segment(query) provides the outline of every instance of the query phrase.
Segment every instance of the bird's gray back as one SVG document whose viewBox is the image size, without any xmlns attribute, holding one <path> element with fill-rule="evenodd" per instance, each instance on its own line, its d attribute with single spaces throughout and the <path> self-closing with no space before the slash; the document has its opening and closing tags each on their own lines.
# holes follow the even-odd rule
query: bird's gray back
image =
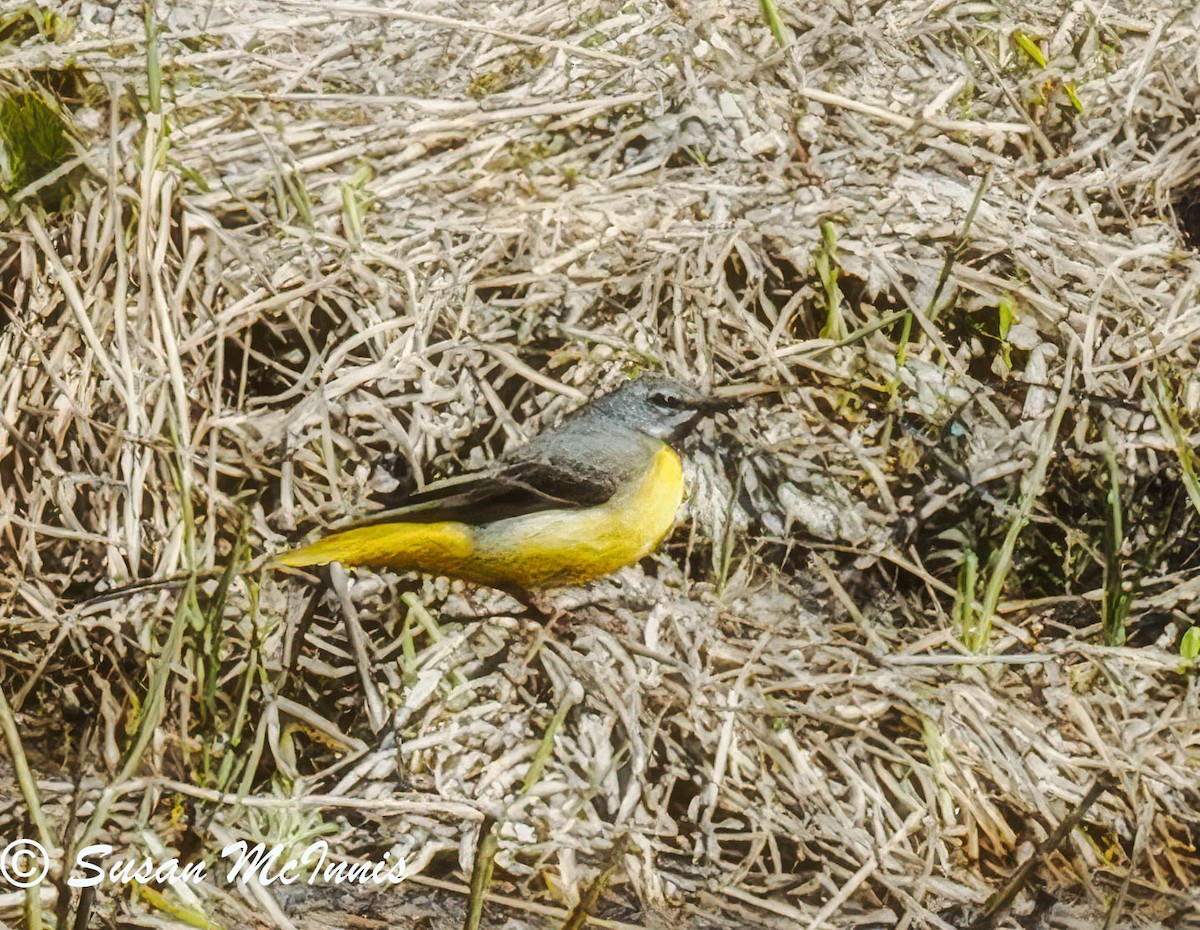
<svg viewBox="0 0 1200 930">
<path fill-rule="evenodd" d="M 662 442 L 631 428 L 601 409 L 584 408 L 557 427 L 541 433 L 525 445 L 504 456 L 504 462 L 538 469 L 548 476 L 559 474 L 573 484 L 603 488 L 606 499 L 626 482 L 642 474 L 662 446 Z"/>
</svg>

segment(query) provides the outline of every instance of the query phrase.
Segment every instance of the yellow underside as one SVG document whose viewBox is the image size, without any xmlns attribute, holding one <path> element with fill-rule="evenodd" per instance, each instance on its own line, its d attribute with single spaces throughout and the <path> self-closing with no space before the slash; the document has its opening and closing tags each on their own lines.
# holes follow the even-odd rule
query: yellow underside
<svg viewBox="0 0 1200 930">
<path fill-rule="evenodd" d="M 283 554 L 274 560 L 275 565 L 302 567 L 338 561 L 348 566 L 372 566 L 450 576 L 499 587 L 531 589 L 576 585 L 604 576 L 647 555 L 671 531 L 684 489 L 680 459 L 669 446 L 663 445 L 640 481 L 603 504 L 589 508 L 548 510 L 498 521 L 479 527 L 459 522 L 410 523 L 398 522 L 362 527 L 331 535 L 309 546 Z"/>
</svg>

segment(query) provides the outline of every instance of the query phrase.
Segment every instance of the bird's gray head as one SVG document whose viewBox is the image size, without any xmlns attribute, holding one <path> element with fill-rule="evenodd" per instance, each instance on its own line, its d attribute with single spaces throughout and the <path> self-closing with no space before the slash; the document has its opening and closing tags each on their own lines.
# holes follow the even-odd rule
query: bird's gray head
<svg viewBox="0 0 1200 930">
<path fill-rule="evenodd" d="M 667 442 L 682 439 L 701 419 L 715 408 L 713 400 L 684 385 L 663 376 L 645 375 L 622 385 L 612 392 L 591 402 L 585 409 L 589 415 L 604 416 L 651 437 Z"/>
</svg>

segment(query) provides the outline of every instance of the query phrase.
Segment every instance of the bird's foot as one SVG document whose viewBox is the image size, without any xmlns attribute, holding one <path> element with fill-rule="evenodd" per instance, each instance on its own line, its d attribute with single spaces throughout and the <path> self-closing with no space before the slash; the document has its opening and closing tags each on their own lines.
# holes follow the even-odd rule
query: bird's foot
<svg viewBox="0 0 1200 930">
<path fill-rule="evenodd" d="M 591 604 L 585 604 L 566 612 L 566 618 L 572 625 L 586 625 L 616 635 L 623 634 L 626 630 L 627 624 L 621 617 L 597 605 Z"/>
<path fill-rule="evenodd" d="M 556 622 L 569 612 L 555 604 L 552 599 L 543 593 L 531 593 L 524 593 L 520 599 L 529 612 L 547 626 Z"/>
<path fill-rule="evenodd" d="M 555 629 L 564 626 L 572 627 L 585 624 L 593 626 L 611 633 L 620 633 L 623 625 L 617 617 L 593 603 L 586 603 L 566 608 L 557 604 L 547 595 L 540 593 L 526 593 L 521 599 L 533 617 L 541 623 L 543 637 L 550 635 Z"/>
</svg>

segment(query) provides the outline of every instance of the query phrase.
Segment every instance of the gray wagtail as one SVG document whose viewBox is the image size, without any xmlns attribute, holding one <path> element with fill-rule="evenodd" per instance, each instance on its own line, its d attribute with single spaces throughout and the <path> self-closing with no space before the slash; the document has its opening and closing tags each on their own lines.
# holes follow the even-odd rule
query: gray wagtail
<svg viewBox="0 0 1200 930">
<path fill-rule="evenodd" d="M 672 530 L 683 495 L 682 463 L 672 444 L 682 439 L 704 415 L 728 405 L 661 376 L 642 376 L 581 407 L 562 422 L 479 471 L 433 483 L 411 497 L 405 506 L 353 523 L 306 546 L 275 556 L 270 565 L 297 567 L 323 565 L 331 562 L 450 576 L 512 592 L 526 592 L 582 584 L 644 558 Z"/>
</svg>

